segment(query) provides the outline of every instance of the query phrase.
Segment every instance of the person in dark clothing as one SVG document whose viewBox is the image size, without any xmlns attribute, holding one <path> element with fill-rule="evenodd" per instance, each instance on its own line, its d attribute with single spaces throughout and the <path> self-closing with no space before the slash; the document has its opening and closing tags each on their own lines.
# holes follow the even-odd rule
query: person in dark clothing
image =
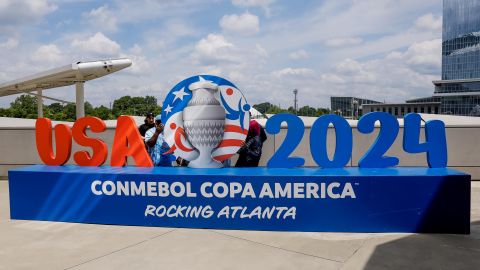
<svg viewBox="0 0 480 270">
<path fill-rule="evenodd" d="M 242 146 L 238 151 L 239 157 L 234 167 L 258 167 L 259 162 L 261 157 L 262 151 L 263 142 L 261 134 L 261 126 L 255 120 L 251 120 L 249 129 L 247 137 L 244 144 Z M 266 140 L 266 133 L 265 135 L 264 135 Z"/>
<path fill-rule="evenodd" d="M 260 138 L 262 142 L 262 144 L 267 140 L 267 136 L 265 130 L 261 125 L 260 127 Z"/>
<path fill-rule="evenodd" d="M 138 129 L 143 139 L 145 136 L 146 131 L 154 127 L 155 127 L 155 118 L 153 114 L 153 113 L 150 112 L 146 114 L 146 117 L 144 121 L 144 124 L 140 125 Z"/>
</svg>

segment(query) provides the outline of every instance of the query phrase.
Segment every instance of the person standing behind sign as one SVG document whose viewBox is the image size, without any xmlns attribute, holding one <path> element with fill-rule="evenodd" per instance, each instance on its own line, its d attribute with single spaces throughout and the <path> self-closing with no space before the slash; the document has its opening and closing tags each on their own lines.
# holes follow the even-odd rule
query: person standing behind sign
<svg viewBox="0 0 480 270">
<path fill-rule="evenodd" d="M 258 167 L 262 152 L 263 143 L 261 135 L 261 126 L 255 120 L 251 120 L 249 129 L 247 137 L 242 147 L 238 151 L 239 157 L 234 167 Z"/>
<path fill-rule="evenodd" d="M 138 129 L 142 137 L 145 137 L 145 133 L 150 129 L 154 127 L 155 127 L 155 118 L 153 114 L 154 113 L 149 112 L 148 114 L 147 112 L 144 122 L 144 124 L 140 125 Z"/>
<path fill-rule="evenodd" d="M 155 117 L 155 127 L 152 128 L 146 131 L 145 136 L 145 142 L 147 146 L 148 150 L 154 166 L 171 167 L 172 165 L 172 160 L 174 160 L 174 156 L 171 154 L 163 154 L 170 150 L 170 148 L 165 140 L 163 132 L 164 127 L 161 120 L 161 116 L 159 115 Z"/>
</svg>

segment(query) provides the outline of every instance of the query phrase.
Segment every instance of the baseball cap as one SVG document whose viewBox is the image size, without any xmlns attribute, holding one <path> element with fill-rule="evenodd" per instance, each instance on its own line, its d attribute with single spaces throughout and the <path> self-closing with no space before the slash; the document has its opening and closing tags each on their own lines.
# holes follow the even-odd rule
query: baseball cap
<svg viewBox="0 0 480 270">
<path fill-rule="evenodd" d="M 151 112 L 148 112 L 146 115 L 146 117 L 152 117 L 155 115 Z"/>
<path fill-rule="evenodd" d="M 162 115 L 158 115 L 155 117 L 155 121 L 160 122 L 162 121 L 161 116 Z"/>
</svg>

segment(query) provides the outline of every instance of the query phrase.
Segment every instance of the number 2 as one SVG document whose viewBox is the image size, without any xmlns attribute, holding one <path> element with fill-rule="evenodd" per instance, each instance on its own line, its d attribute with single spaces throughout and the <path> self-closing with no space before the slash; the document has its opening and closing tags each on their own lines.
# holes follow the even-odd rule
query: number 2
<svg viewBox="0 0 480 270">
<path fill-rule="evenodd" d="M 271 134 L 278 134 L 280 131 L 282 122 L 286 122 L 288 127 L 287 131 L 286 136 L 282 144 L 270 159 L 267 163 L 267 167 L 274 168 L 292 168 L 296 167 L 303 166 L 305 162 L 304 158 L 300 157 L 289 157 L 292 152 L 296 149 L 302 138 L 304 133 L 305 127 L 302 120 L 296 115 L 288 114 L 282 113 L 284 114 L 277 114 L 268 119 L 266 126 L 266 131 Z"/>
<path fill-rule="evenodd" d="M 374 130 L 376 121 L 380 121 L 380 131 L 375 141 L 363 157 L 359 161 L 358 166 L 366 168 L 381 168 L 390 167 L 398 165 L 399 161 L 397 157 L 384 156 L 384 155 L 395 141 L 399 131 L 399 125 L 397 119 L 388 113 L 382 112 L 371 112 L 361 117 L 358 123 L 358 127 L 359 132 L 366 134 L 372 133 Z"/>
</svg>

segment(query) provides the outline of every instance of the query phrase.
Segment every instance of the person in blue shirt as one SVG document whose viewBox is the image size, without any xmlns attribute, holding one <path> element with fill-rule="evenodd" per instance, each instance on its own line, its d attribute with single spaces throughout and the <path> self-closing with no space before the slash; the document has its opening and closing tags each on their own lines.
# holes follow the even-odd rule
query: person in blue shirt
<svg viewBox="0 0 480 270">
<path fill-rule="evenodd" d="M 175 160 L 173 154 L 163 154 L 171 149 L 170 148 L 165 140 L 164 134 L 163 133 L 164 127 L 161 120 L 161 115 L 157 115 L 155 118 L 155 126 L 146 131 L 145 136 L 145 142 L 147 146 L 149 154 L 155 166 L 170 167 L 172 166 L 172 161 Z"/>
</svg>

